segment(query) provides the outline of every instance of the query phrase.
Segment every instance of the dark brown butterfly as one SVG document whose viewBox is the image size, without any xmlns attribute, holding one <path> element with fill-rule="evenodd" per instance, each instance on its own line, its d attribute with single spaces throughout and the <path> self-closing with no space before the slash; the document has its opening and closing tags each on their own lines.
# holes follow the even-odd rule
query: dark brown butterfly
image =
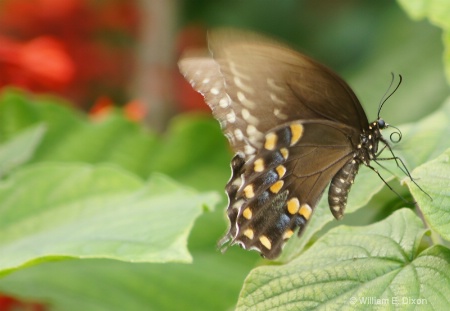
<svg viewBox="0 0 450 311">
<path fill-rule="evenodd" d="M 178 62 L 181 72 L 197 91 L 202 93 L 236 154 L 231 161 L 232 175 L 226 187 L 229 200 L 227 212 L 230 222 L 229 230 L 222 243 L 239 244 L 244 248 L 257 250 L 266 258 L 273 259 L 279 255 L 284 244 L 298 227 L 300 236 L 327 185 L 331 182 L 328 195 L 330 209 L 336 220 L 343 216 L 349 190 L 361 164 L 369 166 L 369 161 L 377 159 L 379 141 L 388 146 L 379 131 L 388 125 L 380 118 L 370 124 L 363 109 L 352 89 L 338 76 L 329 69 L 315 61 L 279 43 L 255 34 L 225 30 L 210 32 L 208 39 L 211 56 L 185 56 Z"/>
</svg>

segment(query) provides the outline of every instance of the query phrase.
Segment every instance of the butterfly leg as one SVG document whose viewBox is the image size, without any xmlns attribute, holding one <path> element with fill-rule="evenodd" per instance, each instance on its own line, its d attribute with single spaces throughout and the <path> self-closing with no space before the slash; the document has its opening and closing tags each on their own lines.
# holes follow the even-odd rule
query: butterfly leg
<svg viewBox="0 0 450 311">
<path fill-rule="evenodd" d="M 426 192 L 418 185 L 413 177 L 412 177 L 403 160 L 394 154 L 392 149 L 388 143 L 383 139 L 380 140 L 385 144 L 385 145 L 380 152 L 386 148 L 387 147 L 391 153 L 392 157 L 382 158 L 375 157 L 374 161 L 378 164 L 380 164 L 376 161 L 394 160 L 396 163 L 397 167 L 399 167 L 402 172 L 409 177 L 409 178 L 419 189 L 431 199 L 432 199 L 430 195 Z M 400 163 L 402 164 L 400 166 L 399 162 Z"/>
</svg>

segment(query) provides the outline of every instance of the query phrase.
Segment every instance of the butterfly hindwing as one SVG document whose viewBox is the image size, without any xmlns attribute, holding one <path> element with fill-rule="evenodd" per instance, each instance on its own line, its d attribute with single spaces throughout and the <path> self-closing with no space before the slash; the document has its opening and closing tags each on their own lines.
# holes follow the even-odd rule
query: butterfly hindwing
<svg viewBox="0 0 450 311">
<path fill-rule="evenodd" d="M 300 234 L 309 220 L 315 206 L 326 186 L 339 169 L 352 158 L 352 153 L 341 125 L 334 122 L 322 121 L 296 121 L 287 123 L 277 127 L 265 135 L 263 148 L 250 160 L 245 163 L 242 156 L 236 155 L 234 159 L 233 172 L 232 176 L 226 188 L 230 203 L 227 211 L 231 226 L 224 242 L 230 239 L 232 244 L 237 243 L 247 249 L 256 249 L 266 258 L 272 259 L 278 256 L 282 247 L 289 237 L 298 229 Z M 332 144 L 326 140 L 316 142 L 314 136 L 321 135 L 334 139 Z M 322 153 L 328 154 L 323 160 L 324 166 L 313 165 Z"/>
</svg>

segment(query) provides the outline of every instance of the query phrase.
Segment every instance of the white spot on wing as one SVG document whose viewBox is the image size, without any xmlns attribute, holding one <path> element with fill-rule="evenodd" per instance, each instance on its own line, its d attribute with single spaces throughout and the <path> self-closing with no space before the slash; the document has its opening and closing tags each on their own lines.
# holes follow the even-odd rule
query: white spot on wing
<svg viewBox="0 0 450 311">
<path fill-rule="evenodd" d="M 252 125 L 248 125 L 246 130 L 248 135 L 255 135 L 255 134 L 260 132 L 258 131 L 257 131 L 256 127 Z"/>
<path fill-rule="evenodd" d="M 259 144 L 261 140 L 264 135 L 259 131 L 258 131 L 256 127 L 252 125 L 248 125 L 246 131 L 249 137 L 249 139 L 252 143 L 257 144 Z"/>
<path fill-rule="evenodd" d="M 234 62 L 230 61 L 229 64 L 231 73 L 235 76 L 245 80 L 250 80 L 250 77 L 237 70 L 236 65 Z"/>
<path fill-rule="evenodd" d="M 253 147 L 247 144 L 247 145 L 244 146 L 244 151 L 247 155 L 251 155 L 255 153 L 256 149 Z"/>
<path fill-rule="evenodd" d="M 254 145 L 258 145 L 261 141 L 260 136 L 253 135 L 255 136 L 250 136 L 248 140 L 250 140 L 248 141 Z"/>
<path fill-rule="evenodd" d="M 239 209 L 241 208 L 243 203 L 245 202 L 243 201 L 245 200 L 241 199 L 237 201 L 233 204 L 232 208 Z M 240 185 L 241 181 L 241 179 L 239 178 L 237 179 L 233 182 L 233 185 L 238 186 Z"/>
<path fill-rule="evenodd" d="M 235 76 L 233 80 L 237 87 L 246 92 L 252 94 L 254 93 L 254 89 L 253 88 L 249 86 L 244 84 L 239 77 Z"/>
<path fill-rule="evenodd" d="M 241 113 L 243 118 L 246 120 L 249 118 L 250 114 L 248 110 L 246 109 L 242 109 Z"/>
<path fill-rule="evenodd" d="M 219 106 L 222 108 L 227 108 L 229 106 L 230 102 L 230 101 L 229 97 L 225 97 L 221 98 L 219 102 Z"/>
<path fill-rule="evenodd" d="M 243 141 L 244 136 L 241 130 L 239 129 L 235 129 L 234 132 L 236 139 L 241 141 L 242 139 Z"/>
<path fill-rule="evenodd" d="M 245 95 L 241 92 L 237 92 L 237 96 L 239 100 L 245 107 L 250 108 L 255 108 L 256 106 L 256 104 L 252 101 L 248 100 Z"/>
<path fill-rule="evenodd" d="M 235 111 L 230 111 L 226 116 L 226 118 L 228 122 L 233 123 L 236 121 L 236 116 L 234 112 Z"/>
<path fill-rule="evenodd" d="M 212 88 L 210 92 L 214 95 L 218 95 L 219 93 L 219 89 L 215 87 L 213 88 Z"/>
<path fill-rule="evenodd" d="M 288 116 L 282 113 L 281 113 L 280 109 L 276 108 L 274 110 L 274 115 L 278 117 L 280 119 L 285 120 L 289 117 Z"/>
<path fill-rule="evenodd" d="M 247 121 L 249 123 L 256 126 L 257 125 L 259 124 L 259 120 L 255 117 L 251 115 L 249 111 L 246 109 L 242 109 L 241 112 L 243 119 Z"/>
<path fill-rule="evenodd" d="M 273 90 L 280 91 L 284 90 L 282 86 L 276 85 L 275 80 L 271 78 L 267 78 L 267 83 Z"/>
<path fill-rule="evenodd" d="M 286 104 L 286 102 L 278 98 L 276 94 L 272 93 L 269 94 L 269 95 L 272 101 L 277 104 L 284 105 Z"/>
<path fill-rule="evenodd" d="M 263 133 L 259 132 L 256 127 L 252 125 L 248 125 L 246 131 L 248 135 L 248 139 L 253 145 L 257 145 L 261 143 L 261 140 L 263 136 Z"/>
</svg>

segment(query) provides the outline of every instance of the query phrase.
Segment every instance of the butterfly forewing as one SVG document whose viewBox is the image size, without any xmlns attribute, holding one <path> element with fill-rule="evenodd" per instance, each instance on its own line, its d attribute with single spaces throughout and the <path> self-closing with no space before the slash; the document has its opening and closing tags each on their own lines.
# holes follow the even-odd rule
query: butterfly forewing
<svg viewBox="0 0 450 311">
<path fill-rule="evenodd" d="M 218 62 L 226 83 L 227 92 L 236 104 L 246 106 L 251 113 L 258 109 L 263 120 L 260 130 L 266 131 L 284 121 L 291 121 L 299 119 L 326 119 L 346 124 L 359 130 L 366 129 L 368 125 L 367 118 L 356 96 L 347 83 L 326 67 L 306 56 L 270 39 L 252 34 L 231 32 L 227 30 L 218 30 L 210 33 L 208 37 L 209 45 L 214 59 Z M 253 106 L 244 99 L 256 102 Z M 243 93 L 238 97 L 237 92 Z"/>
<path fill-rule="evenodd" d="M 209 44 L 212 57 L 184 57 L 179 64 L 181 71 L 196 90 L 202 93 L 222 128 L 236 154 L 232 161 L 232 176 L 226 187 L 229 203 L 227 212 L 231 227 L 222 242 L 237 243 L 247 249 L 255 249 L 264 256 L 271 259 L 278 256 L 285 241 L 298 229 L 300 234 L 305 227 L 321 195 L 334 176 L 353 159 L 355 146 L 359 144 L 361 132 L 368 126 L 365 114 L 355 95 L 344 81 L 328 69 L 307 57 L 271 40 L 256 35 L 229 31 L 217 31 L 209 34 Z M 346 201 L 345 197 L 336 214 L 341 215 Z M 335 182 L 334 193 L 339 190 L 339 182 Z"/>
<path fill-rule="evenodd" d="M 260 132 L 255 130 L 252 133 L 252 127 L 249 128 L 246 121 L 242 117 L 242 110 L 241 106 L 236 104 L 229 95 L 225 86 L 225 81 L 219 65 L 214 59 L 201 56 L 195 56 L 191 55 L 180 60 L 179 65 L 180 70 L 193 87 L 205 97 L 205 101 L 210 107 L 213 113 L 214 117 L 218 120 L 225 135 L 236 152 L 241 152 L 244 154 L 252 154 L 260 147 L 259 140 Z M 249 136 L 248 129 L 252 135 Z"/>
</svg>

